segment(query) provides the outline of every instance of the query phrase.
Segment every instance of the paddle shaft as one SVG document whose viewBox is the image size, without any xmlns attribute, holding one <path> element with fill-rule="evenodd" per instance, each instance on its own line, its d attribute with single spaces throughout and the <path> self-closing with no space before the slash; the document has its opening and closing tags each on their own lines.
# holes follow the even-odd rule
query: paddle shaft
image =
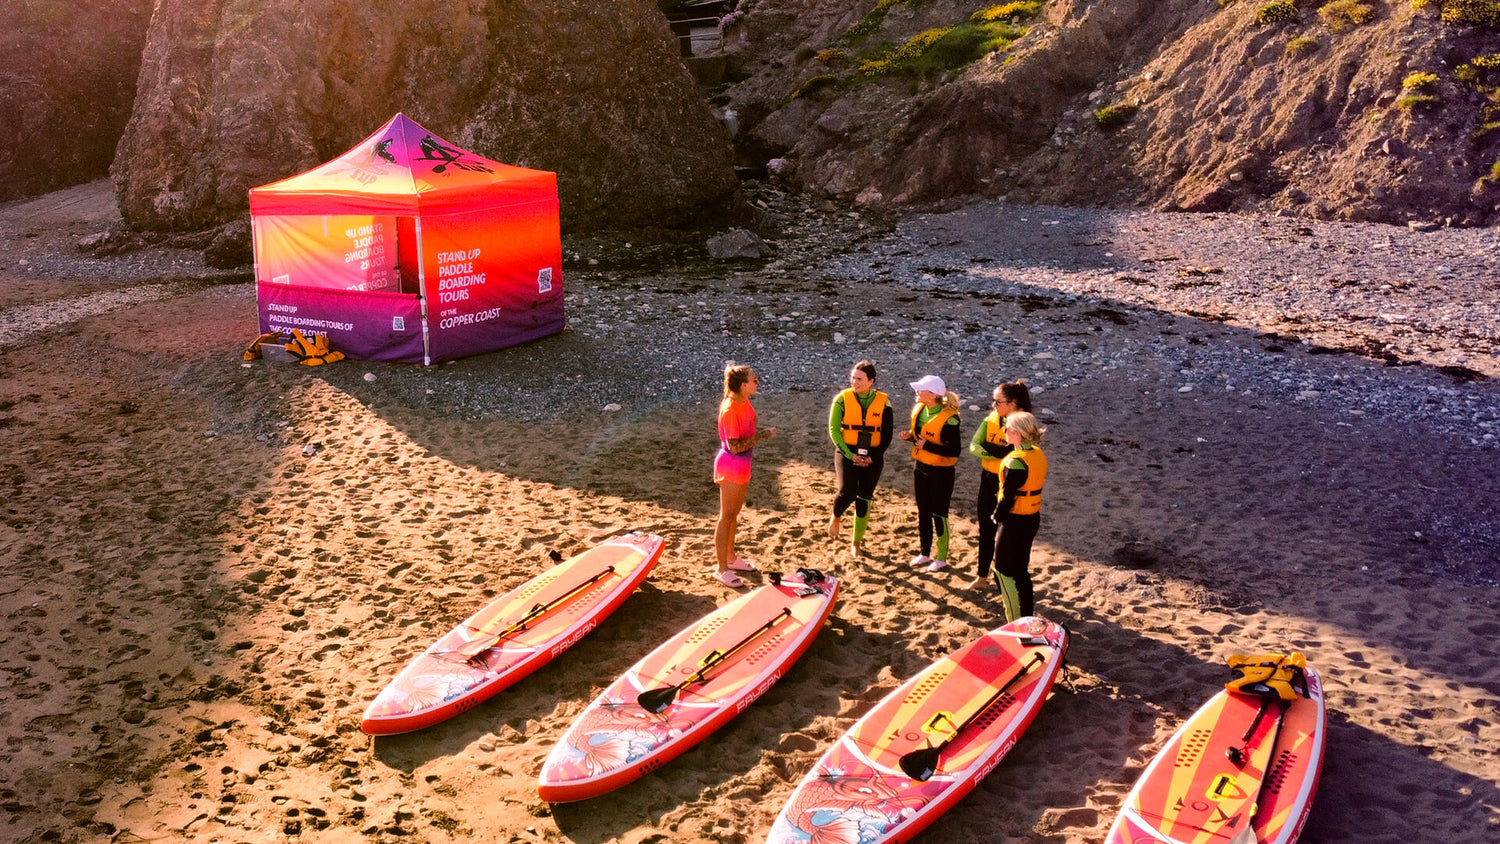
<svg viewBox="0 0 1500 844">
<path fill-rule="evenodd" d="M 1012 686 L 1028 674 L 1031 668 L 1039 662 L 1045 662 L 1045 657 L 1039 652 L 1032 654 L 1032 659 L 1022 666 L 1019 672 L 1012 677 L 961 724 L 956 727 L 952 734 L 936 747 L 940 751 L 957 738 L 959 734 L 986 712 L 1009 691 Z"/>
<path fill-rule="evenodd" d="M 1027 663 L 975 711 L 953 730 L 947 739 L 935 746 L 931 745 L 905 754 L 898 760 L 899 767 L 912 779 L 925 782 L 935 773 L 943 750 L 948 746 L 968 727 L 987 711 L 1007 693 L 1014 684 L 1027 675 L 1034 665 L 1046 659 L 1041 652 L 1035 652 Z"/>
<path fill-rule="evenodd" d="M 1241 738 L 1241 743 L 1239 747 L 1232 747 L 1226 750 L 1226 757 L 1238 767 L 1243 765 L 1244 759 L 1244 753 L 1248 748 L 1248 743 L 1273 703 L 1281 703 L 1281 701 L 1267 697 L 1263 699 L 1255 717 Z M 1282 704 L 1278 718 L 1277 729 L 1272 731 L 1274 736 L 1279 730 L 1279 722 L 1288 707 Z"/>
<path fill-rule="evenodd" d="M 614 573 L 614 566 L 610 565 L 577 585 L 562 595 L 546 603 L 538 603 L 519 619 L 510 623 L 500 631 L 492 632 L 486 629 L 477 630 L 480 637 L 488 637 L 489 641 L 477 649 L 472 647 L 477 643 L 485 642 L 485 638 L 476 638 L 453 650 L 467 656 L 472 656 L 491 647 L 500 639 L 511 633 L 524 629 L 531 622 L 601 579 L 607 575 Z"/>
<path fill-rule="evenodd" d="M 1256 844 L 1258 840 L 1253 831 L 1254 819 L 1259 810 L 1258 801 L 1266 779 L 1274 762 L 1274 757 L 1268 754 L 1265 767 L 1258 778 L 1253 792 L 1247 792 L 1246 801 L 1251 810 L 1245 815 L 1246 827 L 1228 844 Z M 1275 754 L 1275 744 L 1278 740 L 1290 702 L 1276 699 L 1279 709 L 1276 721 L 1265 739 L 1271 746 L 1271 754 Z M 1247 742 L 1269 706 L 1274 701 L 1267 699 L 1263 704 L 1243 741 Z M 1242 751 L 1232 747 L 1226 754 L 1237 767 L 1243 765 Z M 1235 752 L 1240 753 L 1241 759 L 1234 759 Z M 1220 785 L 1220 789 L 1229 780 L 1225 779 Z"/>
<path fill-rule="evenodd" d="M 731 656 L 768 631 L 784 618 L 792 615 L 791 609 L 784 606 L 779 613 L 726 651 L 722 652 L 712 652 L 702 666 L 681 682 L 672 686 L 643 691 L 637 698 L 642 707 L 652 711 L 659 712 L 667 706 L 679 691 L 692 684 L 706 680 L 708 671 L 724 663 Z"/>
</svg>

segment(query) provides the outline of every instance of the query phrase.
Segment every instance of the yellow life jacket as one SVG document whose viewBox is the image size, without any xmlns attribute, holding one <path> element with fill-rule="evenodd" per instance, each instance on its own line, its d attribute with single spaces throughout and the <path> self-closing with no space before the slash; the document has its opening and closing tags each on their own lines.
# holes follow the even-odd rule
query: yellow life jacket
<svg viewBox="0 0 1500 844">
<path fill-rule="evenodd" d="M 1026 481 L 1016 495 L 1015 501 L 1009 512 L 1018 515 L 1029 515 L 1039 513 L 1041 504 L 1041 495 L 1047 469 L 1047 458 L 1040 447 L 1033 447 L 1029 449 L 1015 449 L 1004 459 L 1009 460 L 1018 459 L 1024 463 L 1028 472 Z"/>
<path fill-rule="evenodd" d="M 841 394 L 843 409 L 841 425 L 843 441 L 849 446 L 861 449 L 881 447 L 881 432 L 884 414 L 887 406 L 887 394 L 876 390 L 867 410 L 862 407 L 856 393 L 851 389 L 845 389 Z"/>
<path fill-rule="evenodd" d="M 1287 702 L 1307 694 L 1305 657 L 1298 651 L 1288 654 L 1232 655 L 1227 662 L 1235 677 L 1225 685 L 1228 690 L 1278 698 Z"/>
<path fill-rule="evenodd" d="M 925 425 L 918 429 L 918 420 L 923 407 L 919 401 L 912 409 L 910 430 L 914 437 L 920 437 L 930 442 L 936 443 L 941 442 L 942 431 L 948 420 L 957 415 L 956 411 L 945 407 L 941 408 Z M 921 463 L 934 466 L 954 466 L 957 462 L 957 456 L 948 457 L 937 455 L 914 444 L 912 450 L 913 459 Z"/>
<path fill-rule="evenodd" d="M 330 347 L 327 335 L 314 333 L 310 339 L 297 329 L 292 329 L 292 340 L 284 345 L 285 350 L 298 359 L 302 365 L 316 366 L 345 359 L 344 353 L 334 350 Z"/>
<path fill-rule="evenodd" d="M 1004 436 L 1004 420 L 997 411 L 992 411 L 986 418 L 984 423 L 986 427 L 984 441 L 990 445 L 1001 446 L 1007 449 L 1011 449 Z M 984 471 L 1000 474 L 1004 457 L 995 458 L 982 458 L 982 467 Z"/>
</svg>

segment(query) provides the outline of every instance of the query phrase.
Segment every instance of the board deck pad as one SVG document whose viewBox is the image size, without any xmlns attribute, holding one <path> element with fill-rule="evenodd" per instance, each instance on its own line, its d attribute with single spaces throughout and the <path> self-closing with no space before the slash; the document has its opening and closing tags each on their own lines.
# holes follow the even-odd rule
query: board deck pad
<svg viewBox="0 0 1500 844">
<path fill-rule="evenodd" d="M 1308 695 L 1289 702 L 1283 714 L 1279 702 L 1272 701 L 1263 719 L 1255 721 L 1264 701 L 1257 695 L 1221 690 L 1200 707 L 1177 731 L 1147 767 L 1127 797 L 1106 840 L 1107 844 L 1148 844 L 1153 841 L 1180 844 L 1226 844 L 1250 826 L 1259 844 L 1289 844 L 1299 836 L 1320 776 L 1325 736 L 1325 715 L 1321 680 L 1312 668 L 1306 670 Z M 1244 748 L 1243 763 L 1237 766 L 1226 752 L 1231 748 Z"/>
<path fill-rule="evenodd" d="M 1008 753 L 1035 716 L 1060 673 L 1069 638 L 1064 627 L 1035 617 L 1026 617 L 992 631 L 935 662 L 882 699 L 830 747 L 799 784 L 773 824 L 768 844 L 800 844 L 811 841 L 835 844 L 867 844 L 908 841 L 975 787 Z M 947 741 L 932 777 L 922 782 L 902 772 L 902 756 Z M 955 735 L 954 728 L 967 722 L 967 727 Z"/>
<path fill-rule="evenodd" d="M 768 690 L 809 647 L 831 611 L 839 587 L 838 579 L 829 577 L 814 584 L 786 582 L 760 587 L 713 611 L 676 634 L 619 677 L 582 712 L 547 756 L 539 775 L 538 794 L 544 800 L 555 803 L 586 799 L 608 792 L 652 772 L 706 737 Z M 638 700 L 643 692 L 682 684 L 702 668 L 706 680 L 685 685 L 660 713 L 646 709 Z M 712 667 L 704 667 L 704 659 L 715 653 L 729 654 Z M 730 653 L 731 648 L 753 635 L 740 650 Z M 775 619 L 776 623 L 759 633 L 755 632 Z"/>
<path fill-rule="evenodd" d="M 638 587 L 661 557 L 663 540 L 655 535 L 634 533 L 614 538 L 558 564 L 486 604 L 419 654 L 376 696 L 364 713 L 360 729 L 375 736 L 401 733 L 426 727 L 466 711 L 525 677 L 576 643 L 616 608 Z"/>
</svg>

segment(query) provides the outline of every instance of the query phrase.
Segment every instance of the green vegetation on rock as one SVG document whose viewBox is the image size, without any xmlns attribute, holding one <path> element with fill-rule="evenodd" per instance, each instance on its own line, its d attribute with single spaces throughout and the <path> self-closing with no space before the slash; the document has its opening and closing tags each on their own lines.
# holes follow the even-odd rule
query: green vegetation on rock
<svg viewBox="0 0 1500 844">
<path fill-rule="evenodd" d="M 1268 24 L 1294 22 L 1298 20 L 1294 0 L 1274 0 L 1269 3 L 1258 8 L 1256 14 L 1256 22 L 1260 24 Z"/>
<path fill-rule="evenodd" d="M 1415 94 L 1408 94 L 1398 99 L 1395 104 L 1402 111 L 1410 112 L 1420 108 L 1433 106 L 1439 102 L 1439 98 L 1433 95 L 1425 94 Z"/>
<path fill-rule="evenodd" d="M 1403 88 L 1408 89 L 1424 89 L 1429 87 L 1438 81 L 1438 77 L 1435 73 L 1420 71 L 1409 74 L 1403 81 Z"/>
<path fill-rule="evenodd" d="M 1027 2 L 1010 2 L 988 7 L 975 12 L 971 15 L 970 20 L 977 23 L 1004 21 L 1017 21 L 1035 16 L 1040 13 L 1043 3 L 1036 0 L 1031 0 Z"/>
<path fill-rule="evenodd" d="M 1447 23 L 1463 25 L 1465 24 L 1483 28 L 1500 29 L 1500 3 L 1492 0 L 1442 0 L 1441 9 L 1441 20 Z"/>
<path fill-rule="evenodd" d="M 845 37 L 852 42 L 858 43 L 877 31 L 890 9 L 909 0 L 878 0 L 876 6 L 863 18 L 852 26 L 847 32 Z"/>
<path fill-rule="evenodd" d="M 897 74 L 924 76 L 937 72 L 961 68 L 992 52 L 1003 49 L 1024 34 L 1024 28 L 1002 23 L 979 23 L 967 22 L 956 26 L 935 28 L 919 33 L 897 48 L 878 52 L 859 65 L 859 73 L 868 78 Z"/>
<path fill-rule="evenodd" d="M 810 78 L 800 85 L 796 91 L 791 95 L 792 100 L 806 97 L 819 91 L 840 84 L 837 76 L 822 74 Z"/>
<path fill-rule="evenodd" d="M 1122 103 L 1103 107 L 1095 111 L 1093 115 L 1096 127 L 1102 132 L 1111 132 L 1126 124 L 1133 116 L 1137 110 L 1137 106 L 1126 103 Z"/>
<path fill-rule="evenodd" d="M 1301 56 L 1309 53 L 1316 49 L 1319 45 L 1318 41 L 1313 38 L 1305 36 L 1299 36 L 1291 39 L 1286 43 L 1285 52 L 1290 56 Z"/>
<path fill-rule="evenodd" d="M 925 77 L 962 68 L 991 53 L 1003 50 L 1026 33 L 1027 28 L 1018 22 L 1039 14 L 1045 4 L 1036 0 L 990 5 L 971 14 L 967 20 L 950 25 L 930 28 L 913 36 L 898 46 L 887 43 L 862 51 L 857 58 L 850 58 L 842 48 L 831 48 L 818 54 L 819 59 L 830 65 L 853 60 L 858 78 L 871 80 L 894 75 Z M 900 3 L 918 3 L 922 0 L 879 0 L 872 11 L 847 31 L 840 41 L 851 46 L 859 44 L 879 28 L 889 10 Z"/>
<path fill-rule="evenodd" d="M 1318 13 L 1328 27 L 1335 32 L 1340 32 L 1347 26 L 1357 26 L 1373 20 L 1375 16 L 1375 10 L 1370 4 L 1356 0 L 1332 0 L 1318 9 Z"/>
</svg>

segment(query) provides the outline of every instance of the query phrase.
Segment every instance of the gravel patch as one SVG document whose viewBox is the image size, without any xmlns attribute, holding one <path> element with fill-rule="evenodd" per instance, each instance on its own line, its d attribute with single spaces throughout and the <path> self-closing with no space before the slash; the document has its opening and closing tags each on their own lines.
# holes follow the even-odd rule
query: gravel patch
<svg viewBox="0 0 1500 844">
<path fill-rule="evenodd" d="M 1318 407 L 1349 424 L 1394 424 L 1414 417 L 1440 433 L 1484 449 L 1500 449 L 1500 308 L 1500 283 L 1489 269 L 1497 246 L 1490 230 L 1413 231 L 1378 225 L 1317 224 L 1281 219 L 988 205 L 889 224 L 845 212 L 820 211 L 783 195 L 773 207 L 785 223 L 776 258 L 762 262 L 713 263 L 689 248 L 596 238 L 566 244 L 569 330 L 558 338 L 428 369 L 356 365 L 341 376 L 352 390 L 366 371 L 382 381 L 381 393 L 402 402 L 443 406 L 465 416 L 535 418 L 618 407 L 644 413 L 661 404 L 715 402 L 719 373 L 728 359 L 756 365 L 765 391 L 827 392 L 855 359 L 871 357 L 895 378 L 938 371 L 965 397 L 982 396 L 1000 379 L 1024 377 L 1045 393 L 1114 373 L 1185 396 L 1222 394 Z"/>
</svg>

